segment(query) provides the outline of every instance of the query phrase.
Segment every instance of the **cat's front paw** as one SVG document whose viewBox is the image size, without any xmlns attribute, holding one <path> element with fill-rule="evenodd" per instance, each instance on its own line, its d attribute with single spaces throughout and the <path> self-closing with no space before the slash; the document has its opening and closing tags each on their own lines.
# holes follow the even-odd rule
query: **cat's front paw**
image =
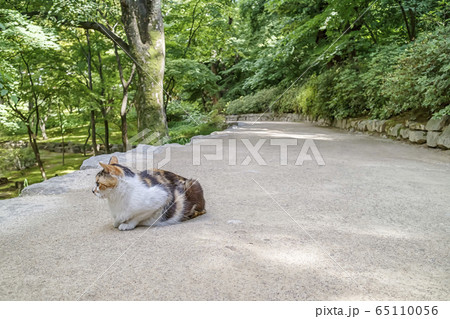
<svg viewBox="0 0 450 319">
<path fill-rule="evenodd" d="M 124 223 L 123 223 L 119 225 L 118 229 L 122 231 L 135 229 L 136 225 Z"/>
<path fill-rule="evenodd" d="M 113 226 L 114 228 L 118 228 L 121 223 L 122 222 L 114 221 Z"/>
</svg>

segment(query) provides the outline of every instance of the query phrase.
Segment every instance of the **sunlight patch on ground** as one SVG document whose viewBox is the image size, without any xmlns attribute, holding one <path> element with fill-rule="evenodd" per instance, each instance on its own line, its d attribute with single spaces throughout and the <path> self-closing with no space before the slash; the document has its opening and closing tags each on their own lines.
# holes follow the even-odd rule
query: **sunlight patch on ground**
<svg viewBox="0 0 450 319">
<path fill-rule="evenodd" d="M 300 248 L 294 250 L 290 249 L 284 250 L 275 247 L 273 248 L 264 247 L 264 248 L 255 247 L 254 252 L 260 257 L 264 259 L 268 259 L 275 262 L 281 263 L 285 265 L 300 266 L 312 266 L 316 265 L 320 263 L 326 262 L 322 252 L 319 251 L 310 247 L 306 249 L 300 247 Z"/>
</svg>

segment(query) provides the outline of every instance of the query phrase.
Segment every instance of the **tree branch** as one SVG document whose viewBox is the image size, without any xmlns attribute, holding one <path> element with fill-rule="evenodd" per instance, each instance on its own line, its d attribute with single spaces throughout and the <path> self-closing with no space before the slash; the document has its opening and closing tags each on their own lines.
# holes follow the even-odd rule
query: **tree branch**
<svg viewBox="0 0 450 319">
<path fill-rule="evenodd" d="M 118 36 L 106 26 L 100 23 L 96 22 L 84 21 L 86 22 L 78 22 L 77 26 L 84 29 L 91 29 L 97 31 L 101 33 L 116 43 L 125 50 L 128 51 L 130 50 L 129 46 L 123 39 Z"/>
</svg>

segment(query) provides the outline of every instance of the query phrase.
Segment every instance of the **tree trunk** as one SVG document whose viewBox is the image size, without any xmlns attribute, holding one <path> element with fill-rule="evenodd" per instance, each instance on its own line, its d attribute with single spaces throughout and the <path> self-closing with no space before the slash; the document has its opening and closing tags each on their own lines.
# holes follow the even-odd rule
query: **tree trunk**
<svg viewBox="0 0 450 319">
<path fill-rule="evenodd" d="M 136 69 L 136 64 L 133 64 L 130 75 L 128 81 L 125 81 L 120 56 L 117 49 L 117 46 L 114 42 L 114 47 L 117 64 L 118 72 L 119 70 L 119 75 L 122 85 L 123 90 L 123 94 L 120 114 L 121 118 L 121 129 L 123 149 L 124 151 L 128 150 L 128 131 L 127 127 L 128 97 L 128 90 L 134 77 Z"/>
<path fill-rule="evenodd" d="M 403 19 L 405 23 L 407 31 L 409 41 L 413 41 L 413 38 L 408 21 L 406 14 L 406 13 L 402 4 L 401 0 L 397 0 L 397 2 L 399 5 L 402 13 Z"/>
<path fill-rule="evenodd" d="M 65 163 L 65 157 L 64 132 L 64 128 L 62 114 L 60 105 L 58 103 L 58 114 L 60 125 L 60 129 L 62 144 L 62 164 L 64 167 Z"/>
<path fill-rule="evenodd" d="M 36 160 L 42 176 L 43 180 L 47 180 L 46 174 L 43 165 L 42 161 L 41 161 L 39 149 L 37 144 L 35 135 L 32 130 L 29 123 L 26 124 L 29 138 L 30 144 L 34 153 Z"/>
<path fill-rule="evenodd" d="M 87 54 L 86 56 L 88 68 L 88 87 L 92 92 L 93 90 L 92 73 L 92 59 L 90 41 L 89 30 L 86 30 L 87 50 Z M 96 141 L 95 110 L 93 109 L 91 110 L 90 119 L 90 126 L 92 133 L 92 146 L 94 151 L 94 155 L 98 155 L 97 143 Z"/>
<path fill-rule="evenodd" d="M 92 141 L 92 146 L 94 151 L 94 155 L 98 155 L 97 143 L 96 138 L 95 112 L 94 110 L 91 110 L 90 117 L 90 125 Z"/>
<path fill-rule="evenodd" d="M 416 32 L 416 18 L 415 13 L 410 7 L 408 11 L 408 12 L 410 20 L 411 30 L 410 28 L 411 35 L 411 39 L 409 40 L 413 41 L 415 40 Z"/>
<path fill-rule="evenodd" d="M 122 20 L 129 44 L 130 52 L 138 65 L 138 83 L 135 103 L 138 119 L 138 130 L 150 129 L 151 131 L 160 133 L 161 138 L 166 137 L 168 129 L 166 117 L 163 105 L 163 83 L 165 60 L 165 44 L 163 23 L 161 11 L 161 0 L 121 0 Z"/>
<path fill-rule="evenodd" d="M 43 140 L 47 140 L 48 138 L 47 134 L 46 133 L 46 122 L 48 118 L 48 115 L 45 115 L 43 119 L 42 117 L 40 120 L 40 127 Z"/>
<path fill-rule="evenodd" d="M 121 114 L 121 127 L 122 137 L 123 151 L 124 151 L 128 150 L 128 146 L 127 125 L 127 115 L 125 112 L 122 116 Z"/>
<path fill-rule="evenodd" d="M 107 111 L 105 107 L 101 107 L 103 108 L 101 109 L 104 120 L 105 139 L 104 144 L 105 142 L 105 145 L 106 153 L 110 154 L 109 139 L 109 123 L 107 119 Z"/>
<path fill-rule="evenodd" d="M 109 134 L 109 122 L 107 116 L 109 112 L 110 108 L 106 105 L 105 104 L 105 83 L 103 75 L 103 67 L 101 55 L 100 50 L 96 53 L 98 53 L 98 60 L 99 62 L 98 67 L 98 71 L 101 82 L 101 93 L 100 91 L 101 99 L 99 100 L 100 108 L 103 116 L 105 135 L 105 142 L 104 140 L 106 153 L 108 154 L 110 153 Z"/>
</svg>

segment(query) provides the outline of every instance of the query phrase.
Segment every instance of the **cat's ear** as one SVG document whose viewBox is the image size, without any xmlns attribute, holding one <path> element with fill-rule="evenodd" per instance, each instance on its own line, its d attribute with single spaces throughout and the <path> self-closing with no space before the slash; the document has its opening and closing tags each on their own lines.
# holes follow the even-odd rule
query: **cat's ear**
<svg viewBox="0 0 450 319">
<path fill-rule="evenodd" d="M 103 168 L 106 173 L 109 173 L 110 169 L 109 170 L 110 165 L 102 163 L 103 162 L 99 162 L 100 166 Z"/>
<path fill-rule="evenodd" d="M 114 164 L 118 164 L 118 158 L 116 156 L 112 156 L 110 159 L 109 163 L 110 165 Z"/>
<path fill-rule="evenodd" d="M 110 174 L 111 175 L 122 176 L 123 174 L 123 172 L 121 168 L 113 165 L 101 163 L 101 162 L 99 163 L 106 173 Z"/>
</svg>

